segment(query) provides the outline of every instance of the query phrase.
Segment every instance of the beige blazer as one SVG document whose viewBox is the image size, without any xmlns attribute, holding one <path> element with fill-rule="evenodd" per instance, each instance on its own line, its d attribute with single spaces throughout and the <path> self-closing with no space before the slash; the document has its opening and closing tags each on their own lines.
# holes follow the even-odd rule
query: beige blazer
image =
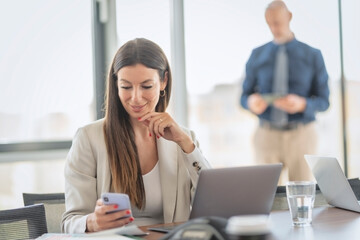
<svg viewBox="0 0 360 240">
<path fill-rule="evenodd" d="M 102 193 L 110 191 L 110 187 L 111 177 L 104 137 L 103 128 L 104 120 L 101 119 L 78 130 L 73 140 L 72 146 L 68 154 L 64 170 L 65 178 L 65 187 L 66 209 L 62 219 L 62 231 L 68 233 L 83 233 L 86 229 L 86 216 L 94 211 L 97 199 L 100 199 Z M 158 152 L 161 184 L 162 190 L 164 219 L 164 223 L 185 221 L 189 218 L 191 201 L 194 193 L 198 178 L 199 173 L 197 165 L 203 169 L 211 167 L 198 147 L 198 142 L 195 138 L 194 133 L 184 128 L 183 130 L 192 138 L 196 146 L 195 150 L 189 154 L 184 153 L 176 143 L 161 138 L 157 140 L 157 148 Z"/>
</svg>

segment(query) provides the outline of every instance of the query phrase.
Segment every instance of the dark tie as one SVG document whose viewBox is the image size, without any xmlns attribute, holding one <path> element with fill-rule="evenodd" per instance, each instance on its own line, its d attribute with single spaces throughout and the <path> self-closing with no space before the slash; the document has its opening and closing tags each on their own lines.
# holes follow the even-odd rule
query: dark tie
<svg viewBox="0 0 360 240">
<path fill-rule="evenodd" d="M 284 96 L 288 93 L 288 70 L 289 72 L 288 63 L 288 57 L 286 51 L 286 49 L 284 45 L 280 45 L 276 54 L 274 70 L 273 81 L 273 94 Z M 271 120 L 276 126 L 281 127 L 285 126 L 288 122 L 288 114 L 285 112 L 281 110 L 274 107 L 273 106 L 271 113 Z"/>
</svg>

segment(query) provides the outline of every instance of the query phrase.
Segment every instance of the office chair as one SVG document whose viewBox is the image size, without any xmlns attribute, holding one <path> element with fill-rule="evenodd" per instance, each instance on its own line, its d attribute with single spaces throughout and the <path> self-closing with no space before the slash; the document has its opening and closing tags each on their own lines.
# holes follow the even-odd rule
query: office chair
<svg viewBox="0 0 360 240">
<path fill-rule="evenodd" d="M 27 206 L 39 203 L 43 203 L 44 204 L 47 223 L 48 231 L 50 233 L 61 233 L 61 223 L 62 215 L 65 211 L 65 197 L 64 193 L 49 193 L 43 194 L 27 193 L 23 193 L 24 206 Z"/>
<path fill-rule="evenodd" d="M 4 210 L 0 211 L 0 240 L 30 239 L 34 239 L 40 236 L 45 233 L 47 233 L 47 229 L 45 213 L 45 209 L 43 204 L 39 204 L 35 205 L 19 208 L 15 209 Z"/>
</svg>

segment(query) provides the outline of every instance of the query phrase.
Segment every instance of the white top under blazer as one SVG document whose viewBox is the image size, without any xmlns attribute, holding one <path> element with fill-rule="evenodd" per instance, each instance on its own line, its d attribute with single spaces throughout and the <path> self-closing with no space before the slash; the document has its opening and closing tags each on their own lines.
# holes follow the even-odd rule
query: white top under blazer
<svg viewBox="0 0 360 240">
<path fill-rule="evenodd" d="M 163 217 L 163 205 L 161 187 L 161 183 L 159 166 L 159 162 L 157 162 L 153 169 L 149 172 L 143 176 L 143 180 L 146 199 L 146 201 L 144 209 L 139 209 L 133 205 L 131 206 L 132 214 L 135 218 L 133 223 L 139 226 L 149 225 L 160 224 L 164 222 Z"/>
</svg>

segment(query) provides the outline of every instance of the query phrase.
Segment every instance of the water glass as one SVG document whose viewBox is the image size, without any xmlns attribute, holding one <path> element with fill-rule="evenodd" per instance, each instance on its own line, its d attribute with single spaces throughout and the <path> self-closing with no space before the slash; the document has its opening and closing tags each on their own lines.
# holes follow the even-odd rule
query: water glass
<svg viewBox="0 0 360 240">
<path fill-rule="evenodd" d="M 291 214 L 293 226 L 297 226 L 301 227 L 306 226 L 310 226 L 312 222 L 312 211 L 314 203 L 315 197 L 315 182 L 309 181 L 291 181 L 286 183 L 286 191 L 289 208 Z"/>
</svg>

